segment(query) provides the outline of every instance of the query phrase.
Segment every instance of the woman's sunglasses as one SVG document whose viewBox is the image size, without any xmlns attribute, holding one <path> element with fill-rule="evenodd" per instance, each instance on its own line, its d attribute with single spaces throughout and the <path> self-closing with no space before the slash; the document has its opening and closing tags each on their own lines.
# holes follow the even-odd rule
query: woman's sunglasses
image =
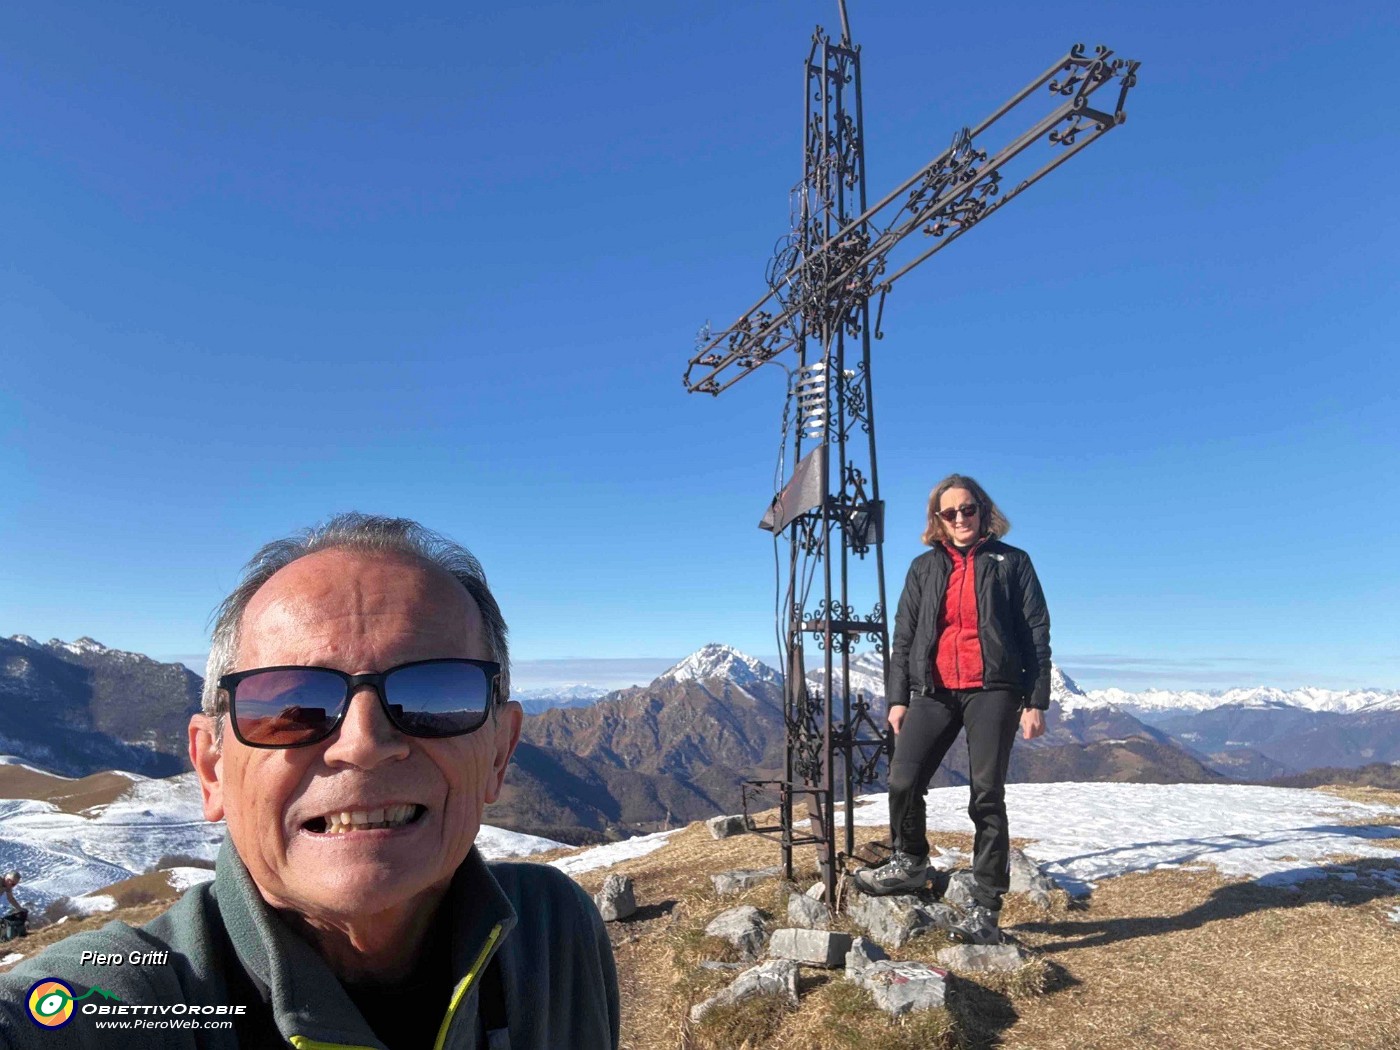
<svg viewBox="0 0 1400 1050">
<path fill-rule="evenodd" d="M 966 518 L 976 517 L 980 510 L 978 504 L 968 503 L 955 508 L 947 508 L 936 512 L 944 521 L 950 523 L 954 522 L 959 514 Z"/>
<path fill-rule="evenodd" d="M 394 728 L 410 736 L 436 738 L 464 735 L 481 727 L 498 697 L 501 666 L 495 662 L 469 659 L 437 659 L 404 663 L 380 673 L 353 675 L 327 667 L 283 666 L 247 670 L 221 676 L 217 684 L 227 697 L 230 722 L 237 740 L 254 748 L 278 749 L 308 746 L 326 740 L 337 730 L 345 715 L 354 692 L 364 685 L 374 685 L 381 705 Z"/>
</svg>

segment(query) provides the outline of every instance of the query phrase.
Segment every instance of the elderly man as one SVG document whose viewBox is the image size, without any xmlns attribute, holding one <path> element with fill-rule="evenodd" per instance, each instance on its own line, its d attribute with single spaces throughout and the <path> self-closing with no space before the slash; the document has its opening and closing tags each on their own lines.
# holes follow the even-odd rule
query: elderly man
<svg viewBox="0 0 1400 1050">
<path fill-rule="evenodd" d="M 115 922 L 96 933 L 72 937 L 19 968 L 0 988 L 0 1035 L 24 1045 L 100 1044 L 219 1047 L 564 1048 L 616 1047 L 619 999 L 610 943 L 594 906 L 573 882 L 551 867 L 484 863 L 474 848 L 484 805 L 497 798 L 521 728 L 522 708 L 508 699 L 506 627 L 477 562 L 467 551 L 409 521 L 345 514 L 297 538 L 270 544 L 257 553 L 216 618 L 202 713 L 192 719 L 188 737 L 207 819 L 228 822 L 214 881 L 191 891 L 168 912 L 139 931 Z M 201 1028 L 99 1030 L 98 1021 L 172 1019 Z M 199 1011 L 101 1011 L 109 1003 L 140 1007 L 185 1004 Z"/>
</svg>

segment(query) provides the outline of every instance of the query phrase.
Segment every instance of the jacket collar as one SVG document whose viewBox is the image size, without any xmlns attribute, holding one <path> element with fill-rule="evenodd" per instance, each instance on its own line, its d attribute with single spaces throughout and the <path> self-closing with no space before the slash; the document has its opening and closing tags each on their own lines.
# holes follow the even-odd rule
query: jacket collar
<svg viewBox="0 0 1400 1050">
<path fill-rule="evenodd" d="M 970 557 L 981 551 L 990 543 L 995 542 L 988 536 L 983 536 L 964 553 L 959 551 L 953 544 L 945 540 L 940 542 L 942 547 L 949 556 L 954 558 L 962 556 Z"/>
<path fill-rule="evenodd" d="M 331 1044 L 364 1048 L 382 1046 L 333 972 L 311 945 L 290 929 L 262 898 L 229 837 L 225 837 L 217 862 L 214 890 L 227 932 L 240 962 L 254 983 L 265 990 L 279 1031 L 297 1045 Z M 517 922 L 516 912 L 474 846 L 455 874 L 443 904 L 440 919 L 451 923 L 451 955 L 454 985 L 473 970 L 478 973 Z"/>
</svg>

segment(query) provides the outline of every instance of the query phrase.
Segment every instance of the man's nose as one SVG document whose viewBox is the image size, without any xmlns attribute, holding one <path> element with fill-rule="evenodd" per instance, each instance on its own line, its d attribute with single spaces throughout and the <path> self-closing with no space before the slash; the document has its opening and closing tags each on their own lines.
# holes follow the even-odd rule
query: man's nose
<svg viewBox="0 0 1400 1050">
<path fill-rule="evenodd" d="M 400 759 L 408 755 L 410 746 L 406 736 L 397 730 L 389 720 L 376 690 L 372 685 L 361 685 L 352 695 L 345 714 L 324 755 L 326 761 L 364 768 L 371 768 L 384 762 Z"/>
</svg>

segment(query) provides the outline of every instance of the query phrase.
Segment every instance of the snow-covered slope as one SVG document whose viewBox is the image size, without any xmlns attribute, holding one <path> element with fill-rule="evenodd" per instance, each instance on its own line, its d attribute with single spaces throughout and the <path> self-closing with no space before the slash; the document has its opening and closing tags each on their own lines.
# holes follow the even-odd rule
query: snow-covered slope
<svg viewBox="0 0 1400 1050">
<path fill-rule="evenodd" d="M 193 772 L 157 780 L 128 773 L 133 785 L 118 800 L 75 814 L 65 813 L 49 802 L 26 799 L 0 799 L 0 870 L 18 869 L 24 874 L 18 897 L 37 915 L 58 898 L 83 898 L 73 903 L 75 910 L 100 910 L 111 905 L 93 891 L 166 864 L 172 885 L 181 888 L 201 879 L 200 870 L 166 859 L 173 858 L 214 861 L 224 834 L 224 825 L 204 821 L 198 784 Z M 560 842 L 483 825 L 477 841 L 483 855 L 489 859 L 523 856 L 560 847 Z"/>
<path fill-rule="evenodd" d="M 165 779 L 151 779 L 132 775 L 132 786 L 120 799 L 78 815 L 63 812 L 51 803 L 26 799 L 0 799 L 0 868 L 18 868 L 24 875 L 20 896 L 28 907 L 39 912 L 59 897 L 75 897 L 155 868 L 164 857 L 180 857 L 212 861 L 223 835 L 223 825 L 211 825 L 203 819 L 199 789 L 193 773 Z"/>
<path fill-rule="evenodd" d="M 1086 890 L 1107 877 L 1162 868 L 1215 866 L 1223 875 L 1260 877 L 1265 883 L 1286 884 L 1346 871 L 1322 866 L 1337 856 L 1400 858 L 1400 851 L 1381 842 L 1400 835 L 1400 807 L 1354 802 L 1319 791 L 1239 785 L 1191 784 L 1057 783 L 1007 785 L 1007 806 L 1011 835 L 1032 840 L 1025 851 L 1072 892 Z M 972 831 L 966 812 L 966 787 L 931 789 L 926 798 L 928 828 L 940 831 Z M 861 826 L 888 824 L 888 794 L 859 798 L 854 821 Z M 1392 871 L 1400 892 L 1400 870 Z"/>
</svg>

